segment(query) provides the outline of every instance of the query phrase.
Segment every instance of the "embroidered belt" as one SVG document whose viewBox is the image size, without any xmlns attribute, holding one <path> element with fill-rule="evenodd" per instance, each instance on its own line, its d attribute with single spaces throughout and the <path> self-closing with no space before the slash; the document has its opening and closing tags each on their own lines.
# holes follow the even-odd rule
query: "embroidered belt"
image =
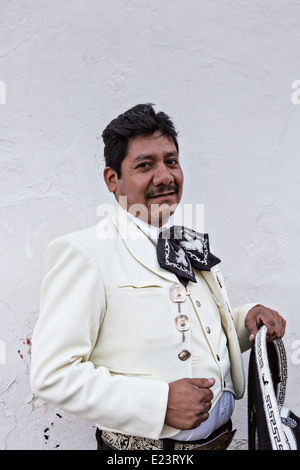
<svg viewBox="0 0 300 470">
<path fill-rule="evenodd" d="M 130 436 L 119 433 L 104 431 L 101 432 L 101 437 L 106 444 L 116 450 L 226 450 L 232 442 L 236 430 L 232 430 L 232 424 L 230 419 L 229 422 L 218 429 L 205 439 L 203 439 L 196 441 L 177 441 L 169 438 L 157 440 L 135 436 Z"/>
</svg>

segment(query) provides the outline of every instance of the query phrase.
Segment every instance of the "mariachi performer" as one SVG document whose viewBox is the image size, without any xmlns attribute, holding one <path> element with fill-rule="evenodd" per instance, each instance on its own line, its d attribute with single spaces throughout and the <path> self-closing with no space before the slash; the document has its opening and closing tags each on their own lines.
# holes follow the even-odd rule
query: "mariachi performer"
<svg viewBox="0 0 300 470">
<path fill-rule="evenodd" d="M 180 450 L 227 449 L 233 437 L 231 418 L 235 400 L 243 397 L 245 384 L 241 351 L 249 349 L 261 322 L 267 326 L 269 340 L 281 338 L 285 330 L 285 321 L 276 311 L 253 302 L 232 309 L 220 269 L 220 260 L 210 252 L 209 238 L 188 228 L 172 226 L 173 212 L 181 199 L 183 187 L 183 174 L 180 163 L 177 136 L 173 123 L 165 113 L 156 113 L 151 104 L 136 106 L 112 121 L 103 132 L 105 161 L 104 179 L 109 191 L 113 193 L 120 206 L 116 213 L 104 219 L 95 227 L 58 238 L 49 244 L 46 254 L 46 272 L 42 287 L 40 312 L 33 336 L 31 379 L 33 391 L 44 400 L 64 410 L 96 422 L 98 449 L 137 450 L 173 449 Z"/>
</svg>

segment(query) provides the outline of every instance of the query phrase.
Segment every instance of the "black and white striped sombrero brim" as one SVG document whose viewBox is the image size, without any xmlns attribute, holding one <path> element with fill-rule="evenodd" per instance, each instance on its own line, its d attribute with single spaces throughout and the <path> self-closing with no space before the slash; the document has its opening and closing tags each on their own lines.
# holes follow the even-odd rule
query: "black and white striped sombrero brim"
<svg viewBox="0 0 300 470">
<path fill-rule="evenodd" d="M 271 342 L 266 341 L 267 328 L 263 325 L 256 335 L 250 357 L 249 365 L 248 388 L 248 428 L 249 450 L 295 450 L 300 448 L 300 419 L 284 405 L 287 381 L 287 364 L 285 348 L 282 340 L 278 340 Z"/>
</svg>

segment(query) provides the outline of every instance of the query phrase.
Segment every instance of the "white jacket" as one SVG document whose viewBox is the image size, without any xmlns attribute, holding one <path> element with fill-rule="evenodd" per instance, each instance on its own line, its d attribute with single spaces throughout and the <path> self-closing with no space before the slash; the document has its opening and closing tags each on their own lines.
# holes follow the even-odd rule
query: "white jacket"
<svg viewBox="0 0 300 470">
<path fill-rule="evenodd" d="M 160 268 L 156 255 L 156 247 L 127 216 L 122 210 L 116 217 L 108 217 L 95 227 L 61 237 L 50 243 L 46 253 L 46 274 L 42 286 L 40 312 L 33 336 L 32 345 L 31 386 L 36 395 L 60 408 L 93 421 L 102 429 L 156 439 L 173 436 L 179 431 L 164 424 L 168 395 L 168 383 L 181 378 L 193 376 L 193 349 L 191 358 L 181 362 L 178 357 L 182 344 L 169 312 L 174 310 L 174 304 L 170 299 L 170 286 L 179 282 L 174 274 Z M 233 388 L 237 400 L 243 396 L 245 384 L 241 352 L 250 347 L 244 321 L 245 316 L 254 303 L 231 309 L 221 273 L 218 264 L 209 272 L 198 272 L 197 276 L 204 276 L 218 307 L 223 327 L 227 337 Z M 197 284 L 189 283 L 189 308 L 196 313 Z M 187 331 L 187 344 L 191 345 Z"/>
</svg>

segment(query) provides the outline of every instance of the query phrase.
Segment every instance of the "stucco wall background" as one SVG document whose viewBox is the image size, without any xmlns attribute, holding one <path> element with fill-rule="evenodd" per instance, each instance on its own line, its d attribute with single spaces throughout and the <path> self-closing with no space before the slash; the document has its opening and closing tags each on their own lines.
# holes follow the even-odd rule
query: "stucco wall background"
<svg viewBox="0 0 300 470">
<path fill-rule="evenodd" d="M 184 203 L 205 205 L 205 229 L 210 233 L 215 253 L 222 258 L 222 267 L 233 306 L 253 300 L 282 312 L 288 322 L 285 340 L 289 373 L 286 403 L 296 414 L 300 414 L 299 386 L 300 340 L 298 304 L 299 278 L 299 213 L 300 203 L 299 180 L 300 111 L 298 87 L 300 78 L 300 6 L 298 1 L 239 0 L 51 0 L 1 0 L 0 79 L 2 83 L 0 95 L 1 202 L 0 209 L 1 250 L 0 317 L 0 449 L 95 449 L 94 424 L 54 408 L 33 396 L 29 383 L 31 336 L 38 315 L 40 287 L 44 271 L 44 254 L 47 243 L 59 235 L 90 226 L 98 222 L 96 210 L 100 203 L 113 201 L 102 180 L 103 162 L 101 132 L 110 120 L 137 103 L 149 101 L 172 116 L 178 129 L 182 165 L 185 172 Z M 247 436 L 247 397 L 237 404 L 233 419 L 238 429 L 233 448 L 245 448 Z"/>
</svg>

